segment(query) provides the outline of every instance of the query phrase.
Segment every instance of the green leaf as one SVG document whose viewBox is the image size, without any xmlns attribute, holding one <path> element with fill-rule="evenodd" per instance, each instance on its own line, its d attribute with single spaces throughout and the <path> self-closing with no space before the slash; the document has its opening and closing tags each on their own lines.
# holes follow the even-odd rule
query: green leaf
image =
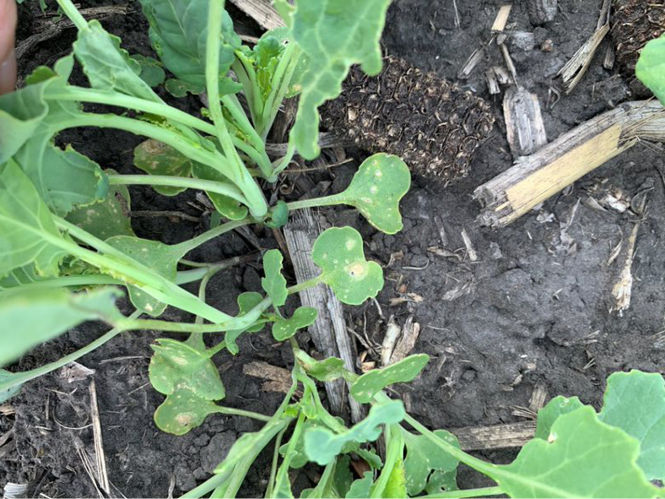
<svg viewBox="0 0 665 499">
<path fill-rule="evenodd" d="M 450 491 L 459 490 L 457 483 L 457 467 L 453 471 L 435 471 L 431 474 L 425 489 L 427 494 L 439 494 L 443 491 Z"/>
<path fill-rule="evenodd" d="M 652 40 L 645 45 L 641 52 L 635 69 L 637 78 L 654 93 L 654 94 L 665 106 L 665 34 L 659 38 Z"/>
<path fill-rule="evenodd" d="M 197 94 L 202 93 L 205 89 L 205 51 L 207 32 L 208 0 L 140 0 L 144 13 L 150 24 L 149 36 L 153 46 L 165 67 L 179 79 L 182 85 L 166 82 L 169 92 L 175 88 Z M 226 75 L 235 59 L 234 50 L 240 46 L 241 41 L 234 31 L 231 17 L 225 11 L 222 21 L 222 37 L 219 64 L 220 72 L 220 95 L 237 92 L 241 87 Z"/>
<path fill-rule="evenodd" d="M 165 400 L 156 410 L 154 414 L 154 420 L 158 428 L 167 433 L 178 435 L 184 435 L 193 428 L 200 426 L 208 415 L 218 412 L 218 406 L 213 402 L 202 398 L 185 388 L 179 388 L 167 396 Z"/>
<path fill-rule="evenodd" d="M 107 239 L 106 243 L 119 250 L 134 260 L 149 267 L 157 273 L 175 283 L 178 262 L 184 255 L 185 251 L 177 245 L 171 246 L 158 241 L 143 239 L 137 237 L 118 235 Z M 130 299 L 136 308 L 154 317 L 161 316 L 167 305 L 135 286 L 127 285 Z M 114 269 L 104 269 L 108 272 Z M 108 258 L 115 258 L 110 254 Z"/>
<path fill-rule="evenodd" d="M 363 476 L 363 478 L 355 480 L 351 485 L 348 491 L 345 496 L 345 498 L 351 498 L 358 499 L 370 497 L 370 494 L 373 483 L 373 473 L 370 471 L 366 471 Z"/>
<path fill-rule="evenodd" d="M 359 443 L 374 441 L 379 437 L 382 431 L 381 424 L 397 424 L 406 416 L 402 401 L 397 400 L 378 405 L 375 405 L 371 408 L 367 417 L 363 420 L 344 432 L 336 434 L 324 428 L 315 428 L 305 431 L 305 451 L 310 461 L 314 461 L 320 465 L 326 465 L 342 452 L 345 444 L 354 442 Z"/>
<path fill-rule="evenodd" d="M 216 193 L 206 192 L 206 193 L 218 212 L 230 220 L 240 220 L 247 217 L 248 209 L 236 200 L 224 195 Z M 198 163 L 194 163 L 192 169 L 192 173 L 194 177 L 205 180 L 210 180 L 228 184 L 228 179 L 220 172 L 206 165 Z"/>
<path fill-rule="evenodd" d="M 537 417 L 537 423 L 535 435 L 536 438 L 547 440 L 550 434 L 551 428 L 553 424 L 559 416 L 566 414 L 584 406 L 577 397 L 568 398 L 561 396 L 557 396 L 551 400 L 548 404 L 539 411 Z"/>
<path fill-rule="evenodd" d="M 442 450 L 423 435 L 415 435 L 403 430 L 407 452 L 404 464 L 406 475 L 406 484 L 409 497 L 416 495 L 424 490 L 428 484 L 428 478 L 433 471 L 441 472 L 440 478 L 445 472 L 455 474 L 459 461 Z M 446 430 L 435 430 L 434 433 L 439 437 L 459 449 L 459 443 L 456 437 Z"/>
<path fill-rule="evenodd" d="M 263 223 L 270 228 L 280 228 L 284 226 L 288 221 L 288 216 L 289 212 L 287 203 L 281 200 L 279 200 L 275 206 L 271 210 L 269 214 L 269 219 Z"/>
<path fill-rule="evenodd" d="M 104 240 L 114 236 L 122 235 L 135 237 L 131 224 L 130 214 L 130 198 L 128 188 L 122 185 L 111 185 L 104 200 L 88 206 L 75 208 L 67 215 L 66 219 L 99 239 Z"/>
<path fill-rule="evenodd" d="M 12 397 L 19 393 L 22 387 L 22 383 L 16 385 L 6 389 L 0 391 L 0 403 L 3 403 L 8 400 Z M 0 384 L 6 383 L 11 381 L 17 374 L 8 371 L 0 368 Z"/>
<path fill-rule="evenodd" d="M 665 382 L 659 373 L 646 373 L 633 370 L 629 373 L 617 372 L 608 377 L 603 407 L 599 414 L 599 419 L 607 424 L 620 428 L 640 442 L 640 454 L 637 463 L 644 471 L 648 479 L 665 480 Z"/>
<path fill-rule="evenodd" d="M 79 30 L 77 40 L 73 45 L 75 55 L 93 88 L 115 91 L 152 101 L 161 102 L 161 100 L 150 87 L 139 75 L 141 68 L 140 64 L 131 58 L 127 52 L 120 47 L 120 38 L 110 34 L 105 30 L 97 20 L 88 21 L 88 28 Z"/>
<path fill-rule="evenodd" d="M 592 407 L 583 407 L 557 418 L 552 427 L 548 440 L 533 439 L 524 446 L 513 463 L 495 468 L 492 475 L 504 492 L 512 497 L 578 497 L 582 498 L 619 497 L 656 497 L 660 490 L 650 484 L 636 463 L 639 453 L 639 443 L 622 430 L 600 422 Z"/>
<path fill-rule="evenodd" d="M 392 384 L 411 381 L 418 376 L 429 360 L 429 356 L 425 354 L 416 354 L 408 357 L 396 363 L 381 369 L 372 370 L 362 375 L 351 385 L 350 390 L 351 395 L 359 402 L 364 403 L 369 403 L 379 391 Z"/>
<path fill-rule="evenodd" d="M 263 258 L 263 265 L 265 277 L 261 279 L 261 283 L 262 287 L 270 298 L 274 307 L 279 307 L 285 304 L 288 294 L 286 280 L 281 273 L 283 261 L 283 256 L 279 250 L 274 249 L 266 252 Z"/>
<path fill-rule="evenodd" d="M 260 319 L 253 325 L 245 329 L 227 331 L 225 337 L 226 347 L 229 352 L 235 355 L 239 352 L 239 349 L 236 342 L 237 338 L 244 332 L 249 332 L 251 333 L 260 331 L 263 329 L 266 319 Z M 263 296 L 256 292 L 244 292 L 237 296 L 238 309 L 239 308 L 238 316 L 244 315 L 256 306 L 263 300 Z"/>
<path fill-rule="evenodd" d="M 380 44 L 379 43 L 385 20 L 386 13 L 390 0 L 310 0 L 298 2 L 296 9 L 292 16 L 292 37 L 302 50 L 308 63 L 300 83 L 301 89 L 300 101 L 295 123 L 291 131 L 291 137 L 299 153 L 307 159 L 314 159 L 320 152 L 317 141 L 319 120 L 317 108 L 327 100 L 334 98 L 340 94 L 342 82 L 353 64 L 359 64 L 366 73 L 374 75 L 379 73 L 382 65 Z"/>
<path fill-rule="evenodd" d="M 197 396 L 207 400 L 220 400 L 224 398 L 225 392 L 218 370 L 206 352 L 197 350 L 185 343 L 170 339 L 163 338 L 155 340 L 157 344 L 150 345 L 155 352 L 150 360 L 149 373 L 150 381 L 155 390 L 163 394 L 169 395 L 180 389 L 187 389 Z"/>
<path fill-rule="evenodd" d="M 407 497 L 406 482 L 406 477 L 403 459 L 400 455 L 393 466 L 384 490 L 380 497 L 389 498 L 403 498 Z"/>
<path fill-rule="evenodd" d="M 63 250 L 48 242 L 47 238 L 62 238 L 55 224 L 51 214 L 31 182 L 16 164 L 11 160 L 3 166 L 0 166 L 0 235 L 0 277 L 16 268 L 34 264 L 38 274 L 48 276 L 58 275 L 58 264 L 67 253 Z"/>
<path fill-rule="evenodd" d="M 156 87 L 164 83 L 165 79 L 165 73 L 161 64 L 159 61 L 151 57 L 147 57 L 139 54 L 137 54 L 130 57 L 140 65 L 140 70 L 139 75 L 142 80 L 152 88 Z"/>
<path fill-rule="evenodd" d="M 137 145 L 134 151 L 134 165 L 138 168 L 149 174 L 156 175 L 163 175 L 183 177 L 190 177 L 192 172 L 193 161 L 172 147 L 168 145 L 153 139 L 149 139 Z M 183 192 L 187 188 L 164 186 L 151 186 L 155 191 L 166 196 L 173 196 Z"/>
<path fill-rule="evenodd" d="M 272 336 L 278 341 L 283 341 L 295 335 L 298 329 L 302 329 L 309 326 L 314 323 L 317 317 L 317 310 L 312 307 L 299 307 L 294 313 L 292 317 L 288 319 L 284 319 L 280 318 L 275 321 L 272 328 Z"/>
<path fill-rule="evenodd" d="M 409 189 L 410 185 L 410 173 L 408 168 L 402 160 L 396 156 L 380 153 L 367 158 L 360 166 L 347 189 L 336 196 L 343 203 L 354 206 L 368 221 L 372 225 L 386 234 L 394 234 L 402 229 L 402 221 L 399 209 L 399 202 Z"/>
<path fill-rule="evenodd" d="M 322 280 L 331 287 L 338 299 L 345 304 L 360 305 L 368 298 L 375 297 L 383 286 L 383 276 L 381 267 L 377 263 L 365 261 L 362 237 L 355 229 L 348 227 L 327 229 L 316 240 L 312 249 L 312 258 L 314 262 L 322 271 Z"/>
<path fill-rule="evenodd" d="M 296 353 L 296 357 L 298 361 L 307 374 L 319 381 L 326 382 L 335 380 L 344 376 L 347 372 L 343 360 L 335 357 L 329 357 L 323 360 L 319 361 L 313 358 L 300 349 Z"/>
<path fill-rule="evenodd" d="M 123 317 L 115 306 L 115 301 L 121 294 L 119 290 L 107 287 L 80 293 L 73 293 L 65 289 L 15 289 L 0 293 L 0 356 L 0 366 L 6 365 L 34 347 L 56 337 L 82 322 L 89 320 L 103 320 L 111 323 Z"/>
</svg>

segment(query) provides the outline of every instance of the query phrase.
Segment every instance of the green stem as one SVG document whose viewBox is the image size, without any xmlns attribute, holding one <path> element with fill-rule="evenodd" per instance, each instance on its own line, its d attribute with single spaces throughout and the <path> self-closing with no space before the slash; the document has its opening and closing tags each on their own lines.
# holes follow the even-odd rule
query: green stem
<svg viewBox="0 0 665 499">
<path fill-rule="evenodd" d="M 248 136 L 253 147 L 260 151 L 265 149 L 265 145 L 263 141 L 248 119 L 237 97 L 233 94 L 229 94 L 221 97 L 221 102 L 229 112 L 235 121 L 236 125 Z"/>
<path fill-rule="evenodd" d="M 460 498 L 458 499 L 477 497 L 483 497 L 504 494 L 502 488 L 498 486 L 492 487 L 478 488 L 462 490 L 453 490 L 422 496 L 419 499 L 449 498 Z"/>
<path fill-rule="evenodd" d="M 256 125 L 258 125 L 257 121 L 260 119 L 260 112 L 262 107 L 261 94 L 256 81 L 256 74 L 252 65 L 240 50 L 235 51 L 236 59 L 232 65 L 232 68 L 243 88 L 243 92 L 248 103 L 252 121 Z"/>
<path fill-rule="evenodd" d="M 287 288 L 288 294 L 293 294 L 298 293 L 309 288 L 314 287 L 323 282 L 321 274 L 318 276 L 303 282 Z"/>
<path fill-rule="evenodd" d="M 77 28 L 80 31 L 88 28 L 88 24 L 84 17 L 80 13 L 75 6 L 70 0 L 57 0 L 57 2 L 60 7 L 65 14 L 73 23 Z"/>
<path fill-rule="evenodd" d="M 231 185 L 220 182 L 193 178 L 162 175 L 134 175 L 112 174 L 108 176 L 110 185 L 148 185 L 167 186 L 196 189 L 200 190 L 224 195 L 244 204 L 247 204 L 247 200 L 238 189 Z"/>
<path fill-rule="evenodd" d="M 294 156 L 296 151 L 295 146 L 290 140 L 287 147 L 287 151 L 284 157 L 279 160 L 277 164 L 273 169 L 273 174 L 275 177 L 280 173 L 287 168 Z"/>
<path fill-rule="evenodd" d="M 174 245 L 173 247 L 183 254 L 187 253 L 207 242 L 225 233 L 242 226 L 249 225 L 253 221 L 247 218 L 240 220 L 227 222 L 211 229 L 193 238 Z"/>
<path fill-rule="evenodd" d="M 303 429 L 306 417 L 304 412 L 300 411 L 284 457 L 278 470 L 275 482 L 275 489 L 279 494 L 285 488 L 282 483 L 289 480 L 288 472 L 290 468 L 290 464 L 296 452 L 296 446 L 298 445 Z"/>
<path fill-rule="evenodd" d="M 0 382 L 0 393 L 49 373 L 62 367 L 69 363 L 78 359 L 96 349 L 124 331 L 116 327 L 106 333 L 82 348 L 53 362 L 44 365 L 37 368 L 19 373 L 13 373 L 10 380 L 4 382 Z M 135 319 L 142 314 L 140 311 L 135 311 L 128 318 Z"/>
<path fill-rule="evenodd" d="M 264 105 L 261 117 L 261 137 L 265 140 L 288 90 L 295 70 L 297 66 L 299 55 L 299 49 L 296 43 L 290 43 L 286 48 L 282 56 L 279 61 L 271 82 L 271 91 Z"/>
<path fill-rule="evenodd" d="M 373 487 L 370 498 L 379 498 L 383 496 L 386 487 L 392 475 L 395 466 L 402 456 L 404 449 L 404 440 L 402 435 L 402 431 L 399 425 L 385 425 L 384 436 L 386 444 L 386 450 L 385 463 L 378 478 Z"/>
<path fill-rule="evenodd" d="M 288 210 L 293 210 L 316 207 L 337 205 L 340 204 L 344 204 L 345 200 L 338 194 L 328 196 L 310 199 L 301 200 L 287 203 Z"/>
<path fill-rule="evenodd" d="M 271 416 L 267 416 L 262 414 L 250 411 L 243 410 L 226 407 L 219 406 L 215 412 L 228 415 L 243 416 L 262 421 L 267 422 L 271 421 Z"/>
<path fill-rule="evenodd" d="M 268 486 L 265 493 L 264 497 L 269 498 L 273 496 L 275 482 L 280 451 L 281 443 L 284 435 L 286 431 L 287 427 L 286 427 L 280 431 L 276 438 L 275 443 L 271 465 L 271 469 L 268 482 Z"/>
</svg>

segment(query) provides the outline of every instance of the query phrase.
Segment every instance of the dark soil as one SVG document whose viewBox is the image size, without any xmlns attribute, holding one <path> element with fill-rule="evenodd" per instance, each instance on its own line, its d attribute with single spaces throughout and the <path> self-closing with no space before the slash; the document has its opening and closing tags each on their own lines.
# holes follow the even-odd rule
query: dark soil
<svg viewBox="0 0 665 499">
<path fill-rule="evenodd" d="M 412 384 L 397 387 L 412 414 L 431 427 L 443 428 L 516 422 L 514 407 L 528 407 L 533 388 L 542 384 L 550 395 L 576 395 L 589 404 L 599 405 L 606 377 L 613 371 L 635 368 L 658 372 L 662 355 L 665 300 L 663 185 L 658 171 L 665 168 L 663 156 L 646 145 L 638 145 L 503 230 L 490 230 L 475 223 L 480 207 L 470 198 L 474 188 L 512 165 L 501 117 L 501 99 L 489 97 L 482 76 L 488 66 L 501 63 L 500 54 L 492 49 L 468 81 L 456 81 L 457 72 L 471 52 L 486 41 L 500 1 L 457 0 L 462 27 L 456 29 L 452 1 L 396 0 L 390 10 L 384 40 L 386 50 L 488 99 L 497 119 L 494 131 L 474 155 L 469 176 L 445 188 L 419 176 L 402 204 L 404 231 L 391 237 L 376 232 L 351 210 L 324 210 L 329 223 L 358 226 L 365 238 L 369 256 L 386 265 L 386 286 L 378 299 L 384 314 L 403 322 L 411 313 L 423 329 L 415 350 L 433 356 L 424 374 Z M 148 385 L 147 369 L 153 332 L 124 334 L 79 361 L 94 371 L 109 477 L 118 495 L 148 497 L 182 493 L 207 478 L 238 436 L 257 427 L 248 419 L 214 416 L 183 438 L 158 432 L 151 415 L 163 398 Z M 97 496 L 76 449 L 91 448 L 89 377 L 71 383 L 61 370 L 30 383 L 9 403 L 16 413 L 0 417 L 0 437 L 13 428 L 13 439 L 0 447 L 0 488 L 8 482 L 30 482 L 30 496 Z M 550 106 L 554 74 L 594 30 L 601 0 L 560 0 L 556 21 L 543 26 L 531 26 L 526 7 L 517 1 L 510 18 L 509 31 L 534 33 L 534 47 L 509 42 L 521 84 L 539 95 L 549 140 L 631 96 L 623 77 L 602 67 L 603 46 L 577 90 Z M 242 375 L 242 365 L 254 359 L 289 368 L 292 363 L 287 349 L 275 344 L 266 333 L 241 339 L 239 356 L 221 354 L 216 358 L 227 389 L 226 405 L 271 414 L 281 396 L 260 391 L 260 380 Z M 194 194 L 164 198 L 147 189 L 132 189 L 132 210 L 176 210 L 201 218 L 199 223 L 173 218 L 134 218 L 136 233 L 174 244 L 206 228 L 207 214 L 192 206 Z M 106 167 L 131 172 L 131 151 L 140 139 L 112 131 L 76 130 L 61 137 Z M 632 304 L 622 318 L 612 312 L 611 292 L 625 257 L 608 264 L 612 251 L 622 240 L 625 248 L 631 229 L 640 221 L 633 272 Z M 236 293 L 259 288 L 260 266 L 252 263 L 245 268 L 229 270 L 212 281 L 208 294 L 211 304 L 233 312 Z M 13 369 L 26 370 L 80 348 L 102 332 L 100 326 L 88 323 L 24 357 Z M 602 200 L 602 194 L 616 188 L 631 197 L 650 186 L 645 216 L 594 209 L 588 198 Z M 150 54 L 145 24 L 138 14 L 106 21 L 108 30 L 120 35 L 128 51 Z M 257 250 L 245 238 L 235 233 L 200 248 L 194 258 L 209 262 Z M 385 330 L 372 303 L 348 310 L 350 324 L 379 345 Z M 24 75 L 39 63 L 50 63 L 66 53 L 73 32 L 42 45 L 21 64 Z M 344 188 L 356 166 L 345 165 L 300 182 L 288 179 L 295 187 L 294 195 L 305 194 L 299 186 L 332 180 L 333 190 Z M 262 494 L 268 455 L 250 473 L 244 496 Z M 479 258 L 472 262 L 460 234 L 465 229 Z M 276 246 L 270 232 L 256 232 L 262 247 Z M 20 36 L 30 35 L 29 13 L 23 8 Z M 483 455 L 498 462 L 511 459 L 511 451 Z M 479 483 L 475 477 L 463 472 L 461 486 Z M 435 246 L 455 254 L 445 258 L 427 250 Z M 199 109 L 195 99 L 179 104 L 188 109 Z M 392 307 L 389 301 L 400 296 L 411 300 Z M 168 309 L 164 317 L 176 320 L 179 312 Z"/>
</svg>

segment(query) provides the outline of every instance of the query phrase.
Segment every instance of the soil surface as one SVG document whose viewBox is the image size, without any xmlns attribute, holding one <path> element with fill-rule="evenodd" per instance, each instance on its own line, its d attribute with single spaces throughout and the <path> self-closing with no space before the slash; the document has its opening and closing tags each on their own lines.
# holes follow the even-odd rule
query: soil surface
<svg viewBox="0 0 665 499">
<path fill-rule="evenodd" d="M 606 377 L 613 371 L 633 368 L 658 372 L 663 351 L 665 297 L 663 181 L 659 172 L 665 169 L 663 154 L 642 143 L 605 165 L 506 228 L 492 231 L 475 223 L 481 207 L 470 197 L 473 189 L 509 167 L 512 162 L 501 115 L 502 97 L 490 97 L 483 79 L 485 68 L 503 63 L 499 52 L 492 47 L 468 80 L 457 81 L 457 73 L 473 50 L 489 41 L 489 30 L 502 0 L 457 0 L 460 24 L 457 28 L 452 1 L 395 0 L 390 9 L 383 41 L 387 52 L 457 83 L 489 101 L 497 119 L 494 131 L 475 153 L 469 176 L 445 188 L 418 176 L 402 204 L 404 231 L 392 237 L 375 232 L 352 209 L 321 210 L 330 225 L 355 225 L 365 237 L 367 255 L 384 265 L 387 280 L 378 302 L 386 319 L 393 314 L 401 324 L 411 315 L 423 327 L 415 351 L 429 353 L 433 360 L 416 382 L 397 387 L 412 414 L 431 427 L 444 428 L 517 422 L 525 418 L 514 414 L 517 407 L 527 407 L 535 387 L 542 386 L 549 395 L 578 395 L 582 401 L 599 405 Z M 215 415 L 185 436 L 175 437 L 158 431 L 151 416 L 163 397 L 149 387 L 147 369 L 155 332 L 122 334 L 80 361 L 93 375 L 61 370 L 27 384 L 0 413 L 0 489 L 8 482 L 29 483 L 28 496 L 98 496 L 80 457 L 92 449 L 89 385 L 95 380 L 108 474 L 117 497 L 162 497 L 187 491 L 208 477 L 240 434 L 258 429 L 249 419 Z M 559 11 L 553 23 L 533 27 L 523 2 L 515 2 L 508 26 L 509 33 L 533 33 L 508 37 L 520 84 L 539 96 L 549 140 L 630 97 L 628 87 L 618 72 L 602 69 L 606 40 L 577 89 L 558 99 L 553 91 L 557 71 L 595 29 L 601 0 L 559 0 Z M 261 392 L 261 380 L 244 375 L 241 367 L 252 359 L 290 368 L 290 353 L 264 333 L 241 338 L 239 355 L 220 354 L 216 359 L 228 393 L 224 405 L 271 414 L 280 401 L 280 394 Z M 167 199 L 146 188 L 132 188 L 132 211 L 176 210 L 196 218 L 196 222 L 178 217 L 133 217 L 136 234 L 174 244 L 206 229 L 209 214 L 190 191 Z M 130 173 L 136 137 L 106 130 L 86 129 L 63 133 L 58 143 L 69 143 L 107 168 Z M 233 313 L 236 293 L 260 288 L 259 253 L 254 263 L 219 274 L 207 289 L 209 302 Z M 86 324 L 25 356 L 12 370 L 28 370 L 82 347 L 104 331 L 100 325 Z M 314 174 L 287 177 L 281 188 L 297 197 L 313 189 L 342 190 L 365 153 L 348 150 L 355 162 Z M 270 231 L 255 231 L 252 238 L 235 233 L 202 246 L 190 258 L 209 262 L 256 251 L 255 241 L 263 248 L 277 247 Z M 132 1 L 133 14 L 108 18 L 104 26 L 119 35 L 129 52 L 150 55 L 146 24 Z M 621 317 L 614 311 L 611 291 L 624 264 L 629 235 L 638 222 L 631 306 Z M 75 33 L 71 29 L 37 47 L 20 63 L 23 77 L 38 64 L 50 64 L 66 53 Z M 349 325 L 356 331 L 366 331 L 371 344 L 380 345 L 385 327 L 373 303 L 346 309 Z M 603 205 L 608 193 L 647 196 L 647 211 L 642 216 Z M 252 470 L 241 496 L 262 495 L 269 456 L 263 456 Z M 40 11 L 21 8 L 20 41 L 29 36 Z M 497 463 L 511 459 L 512 450 L 481 454 Z M 461 472 L 461 487 L 483 483 L 470 473 Z M 191 112 L 202 107 L 193 97 L 176 103 Z M 297 476 L 302 487 L 314 476 L 311 470 Z M 178 311 L 167 309 L 166 319 L 186 319 Z M 476 255 L 467 249 L 461 233 L 465 230 Z M 622 242 L 622 252 L 613 260 L 613 251 Z M 307 346 L 307 334 L 299 342 Z"/>
</svg>

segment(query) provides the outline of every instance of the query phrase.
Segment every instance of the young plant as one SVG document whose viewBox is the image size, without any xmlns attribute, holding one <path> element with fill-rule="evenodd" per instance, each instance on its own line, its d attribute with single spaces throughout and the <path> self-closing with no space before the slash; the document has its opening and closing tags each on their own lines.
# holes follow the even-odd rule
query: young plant
<svg viewBox="0 0 665 499">
<path fill-rule="evenodd" d="M 635 70 L 636 75 L 639 80 L 652 91 L 657 98 L 665 105 L 665 34 L 659 38 L 652 40 L 646 44 L 642 50 L 638 61 Z"/>
</svg>

